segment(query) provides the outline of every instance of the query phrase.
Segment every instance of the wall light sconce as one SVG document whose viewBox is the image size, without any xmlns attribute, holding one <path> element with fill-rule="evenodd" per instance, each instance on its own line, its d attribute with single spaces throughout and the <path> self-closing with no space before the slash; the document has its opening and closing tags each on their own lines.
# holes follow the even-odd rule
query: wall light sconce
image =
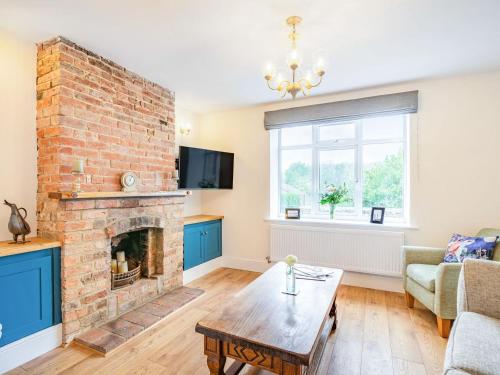
<svg viewBox="0 0 500 375">
<path fill-rule="evenodd" d="M 180 126 L 180 133 L 183 135 L 189 135 L 192 129 L 192 125 L 189 123 L 185 123 Z"/>
</svg>

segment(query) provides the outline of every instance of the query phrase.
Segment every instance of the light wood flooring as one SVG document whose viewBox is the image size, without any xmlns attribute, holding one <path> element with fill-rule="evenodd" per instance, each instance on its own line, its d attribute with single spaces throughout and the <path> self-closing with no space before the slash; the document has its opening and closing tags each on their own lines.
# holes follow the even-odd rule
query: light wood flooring
<svg viewBox="0 0 500 375">
<path fill-rule="evenodd" d="M 342 286 L 337 297 L 339 320 L 337 331 L 329 338 L 319 370 L 321 375 L 333 374 L 340 375 L 361 374 L 428 375 L 441 374 L 446 341 L 438 336 L 434 315 L 417 303 L 414 309 L 406 308 L 403 294 L 346 286 Z M 77 346 L 56 349 L 10 372 L 9 374 L 136 374 L 152 375 L 159 374 L 208 374 L 201 335 L 194 332 L 195 323 L 260 275 L 252 272 L 223 268 L 193 282 L 189 286 L 202 288 L 207 292 L 202 296 L 104 358 Z M 241 374 L 254 375 L 268 373 L 246 367 Z"/>
</svg>

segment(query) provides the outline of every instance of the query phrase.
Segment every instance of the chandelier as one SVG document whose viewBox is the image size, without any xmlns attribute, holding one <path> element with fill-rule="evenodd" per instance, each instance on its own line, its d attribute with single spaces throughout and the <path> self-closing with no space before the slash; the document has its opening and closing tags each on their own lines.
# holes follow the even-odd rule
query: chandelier
<svg viewBox="0 0 500 375">
<path fill-rule="evenodd" d="M 316 62 L 313 69 L 313 73 L 307 72 L 305 76 L 298 78 L 299 71 L 298 70 L 302 62 L 300 55 L 297 50 L 297 44 L 298 34 L 295 27 L 303 20 L 298 16 L 292 16 L 287 18 L 286 23 L 291 29 L 289 36 L 291 43 L 291 49 L 286 60 L 287 65 L 292 71 L 292 76 L 291 80 L 283 79 L 282 74 L 276 74 L 276 70 L 272 64 L 268 64 L 265 70 L 264 77 L 267 82 L 268 87 L 272 90 L 278 91 L 283 99 L 288 92 L 294 100 L 298 92 L 301 92 L 305 96 L 309 95 L 310 89 L 319 86 L 325 73 L 324 60 L 320 57 Z"/>
</svg>

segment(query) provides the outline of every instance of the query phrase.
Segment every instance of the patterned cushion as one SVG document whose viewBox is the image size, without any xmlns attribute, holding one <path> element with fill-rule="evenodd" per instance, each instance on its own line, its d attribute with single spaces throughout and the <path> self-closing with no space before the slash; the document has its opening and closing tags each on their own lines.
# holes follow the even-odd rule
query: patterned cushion
<svg viewBox="0 0 500 375">
<path fill-rule="evenodd" d="M 462 261 L 467 258 L 491 260 L 498 236 L 484 237 L 469 237 L 458 234 L 453 234 L 448 244 L 448 247 L 444 257 L 444 263 L 451 263 L 464 262 Z"/>
</svg>

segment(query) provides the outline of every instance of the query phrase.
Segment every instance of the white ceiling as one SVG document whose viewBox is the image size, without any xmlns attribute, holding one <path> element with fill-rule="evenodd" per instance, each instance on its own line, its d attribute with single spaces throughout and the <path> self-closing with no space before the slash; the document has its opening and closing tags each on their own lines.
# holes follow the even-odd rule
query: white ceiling
<svg viewBox="0 0 500 375">
<path fill-rule="evenodd" d="M 289 15 L 303 16 L 299 47 L 306 59 L 322 49 L 328 56 L 327 72 L 323 84 L 313 92 L 319 94 L 429 77 L 500 68 L 500 0 L 162 0 L 88 0 L 84 1 L 44 0 L 0 0 L 0 28 L 13 32 L 22 38 L 37 42 L 61 35 L 83 46 L 175 91 L 181 105 L 198 113 L 279 100 L 275 93 L 268 90 L 262 77 L 262 68 L 268 62 L 283 63 L 288 45 L 287 30 L 284 20 Z"/>
</svg>

